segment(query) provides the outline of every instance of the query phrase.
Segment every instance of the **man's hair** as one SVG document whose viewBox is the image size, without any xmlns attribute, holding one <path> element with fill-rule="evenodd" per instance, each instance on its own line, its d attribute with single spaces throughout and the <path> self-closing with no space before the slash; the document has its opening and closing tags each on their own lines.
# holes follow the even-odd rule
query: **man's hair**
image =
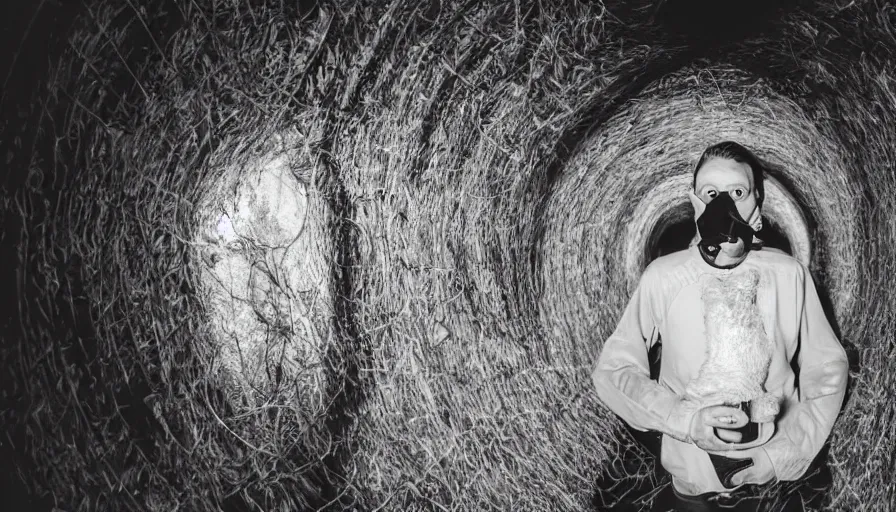
<svg viewBox="0 0 896 512">
<path fill-rule="evenodd" d="M 695 188 L 697 175 L 702 166 L 708 161 L 713 158 L 719 158 L 730 159 L 740 163 L 745 163 L 751 168 L 753 179 L 753 185 L 754 189 L 757 193 L 757 204 L 761 207 L 764 200 L 764 170 L 762 165 L 758 158 L 747 148 L 733 141 L 724 141 L 708 147 L 703 153 L 697 163 L 694 169 L 692 187 Z"/>
</svg>

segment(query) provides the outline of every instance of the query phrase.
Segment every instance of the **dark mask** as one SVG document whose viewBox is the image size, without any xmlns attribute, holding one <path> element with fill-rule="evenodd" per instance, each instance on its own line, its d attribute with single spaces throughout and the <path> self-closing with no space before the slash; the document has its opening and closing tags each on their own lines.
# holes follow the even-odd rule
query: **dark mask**
<svg viewBox="0 0 896 512">
<path fill-rule="evenodd" d="M 717 256 L 720 250 L 720 244 L 725 242 L 734 243 L 739 239 L 743 240 L 745 250 L 749 251 L 753 238 L 754 232 L 750 226 L 740 215 L 733 200 L 727 192 L 721 192 L 711 201 L 707 204 L 704 211 L 697 220 L 697 226 L 701 239 L 699 244 L 706 254 L 713 258 Z"/>
</svg>

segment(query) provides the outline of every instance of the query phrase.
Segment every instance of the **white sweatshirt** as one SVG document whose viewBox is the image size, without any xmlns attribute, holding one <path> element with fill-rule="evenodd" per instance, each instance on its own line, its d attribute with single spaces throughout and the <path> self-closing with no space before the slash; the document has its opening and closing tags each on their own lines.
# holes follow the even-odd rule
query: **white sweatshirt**
<svg viewBox="0 0 896 512">
<path fill-rule="evenodd" d="M 760 273 L 757 301 L 766 331 L 776 347 L 764 389 L 782 397 L 781 412 L 777 419 L 777 431 L 766 444 L 746 451 L 764 450 L 773 464 L 777 480 L 795 480 L 802 476 L 829 436 L 844 397 L 848 370 L 847 358 L 823 311 L 810 273 L 802 263 L 779 250 L 767 248 L 752 250 L 738 266 L 727 270 L 715 268 L 703 260 L 694 244 L 688 249 L 658 258 L 647 267 L 614 333 L 606 340 L 593 373 L 593 380 L 601 400 L 635 429 L 662 432 L 661 464 L 672 476 L 675 489 L 689 495 L 727 491 L 718 479 L 707 453 L 688 441 L 689 426 L 699 406 L 685 397 L 686 384 L 697 375 L 706 353 L 703 312 L 698 281 L 702 273 L 721 275 L 755 269 Z M 659 382 L 649 379 L 648 350 L 659 341 L 663 346 Z M 796 354 L 799 370 L 798 383 L 789 363 Z"/>
</svg>

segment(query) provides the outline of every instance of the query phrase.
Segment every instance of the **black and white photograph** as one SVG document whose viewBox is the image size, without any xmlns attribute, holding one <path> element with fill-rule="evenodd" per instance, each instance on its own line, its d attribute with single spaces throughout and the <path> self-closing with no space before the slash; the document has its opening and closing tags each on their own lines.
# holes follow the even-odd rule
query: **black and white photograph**
<svg viewBox="0 0 896 512">
<path fill-rule="evenodd" d="M 393 511 L 896 512 L 896 3 L 877 0 L 3 0 L 0 14 L 0 510 L 15 512 L 146 511 L 194 512 Z"/>
</svg>

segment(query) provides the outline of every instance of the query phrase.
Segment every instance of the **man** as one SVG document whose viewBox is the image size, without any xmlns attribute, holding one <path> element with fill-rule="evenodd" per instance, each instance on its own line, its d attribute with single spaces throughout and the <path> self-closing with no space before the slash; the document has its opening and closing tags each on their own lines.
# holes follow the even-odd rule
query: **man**
<svg viewBox="0 0 896 512">
<path fill-rule="evenodd" d="M 693 189 L 689 194 L 698 227 L 698 241 L 685 250 L 658 258 L 647 267 L 614 333 L 606 341 L 592 375 L 600 399 L 635 430 L 661 433 L 661 464 L 672 477 L 673 496 L 655 500 L 655 510 L 716 510 L 728 498 L 752 506 L 754 511 L 762 502 L 756 497 L 771 482 L 801 479 L 829 436 L 845 395 L 848 367 L 846 355 L 824 314 L 810 272 L 798 261 L 779 250 L 762 247 L 755 233 L 761 230 L 761 209 L 764 196 L 762 165 L 750 151 L 735 142 L 723 142 L 706 149 L 695 167 Z M 687 384 L 696 377 L 705 358 L 707 342 L 699 280 L 707 272 L 722 279 L 747 271 L 759 273 L 756 305 L 773 348 L 764 389 L 781 399 L 772 437 L 760 446 L 745 448 L 739 442 L 750 419 L 743 409 L 725 404 L 703 404 L 686 397 Z M 648 351 L 662 340 L 659 379 L 651 380 Z M 778 510 L 801 509 L 800 498 Z M 798 379 L 790 363 L 795 359 L 799 366 Z"/>
</svg>

